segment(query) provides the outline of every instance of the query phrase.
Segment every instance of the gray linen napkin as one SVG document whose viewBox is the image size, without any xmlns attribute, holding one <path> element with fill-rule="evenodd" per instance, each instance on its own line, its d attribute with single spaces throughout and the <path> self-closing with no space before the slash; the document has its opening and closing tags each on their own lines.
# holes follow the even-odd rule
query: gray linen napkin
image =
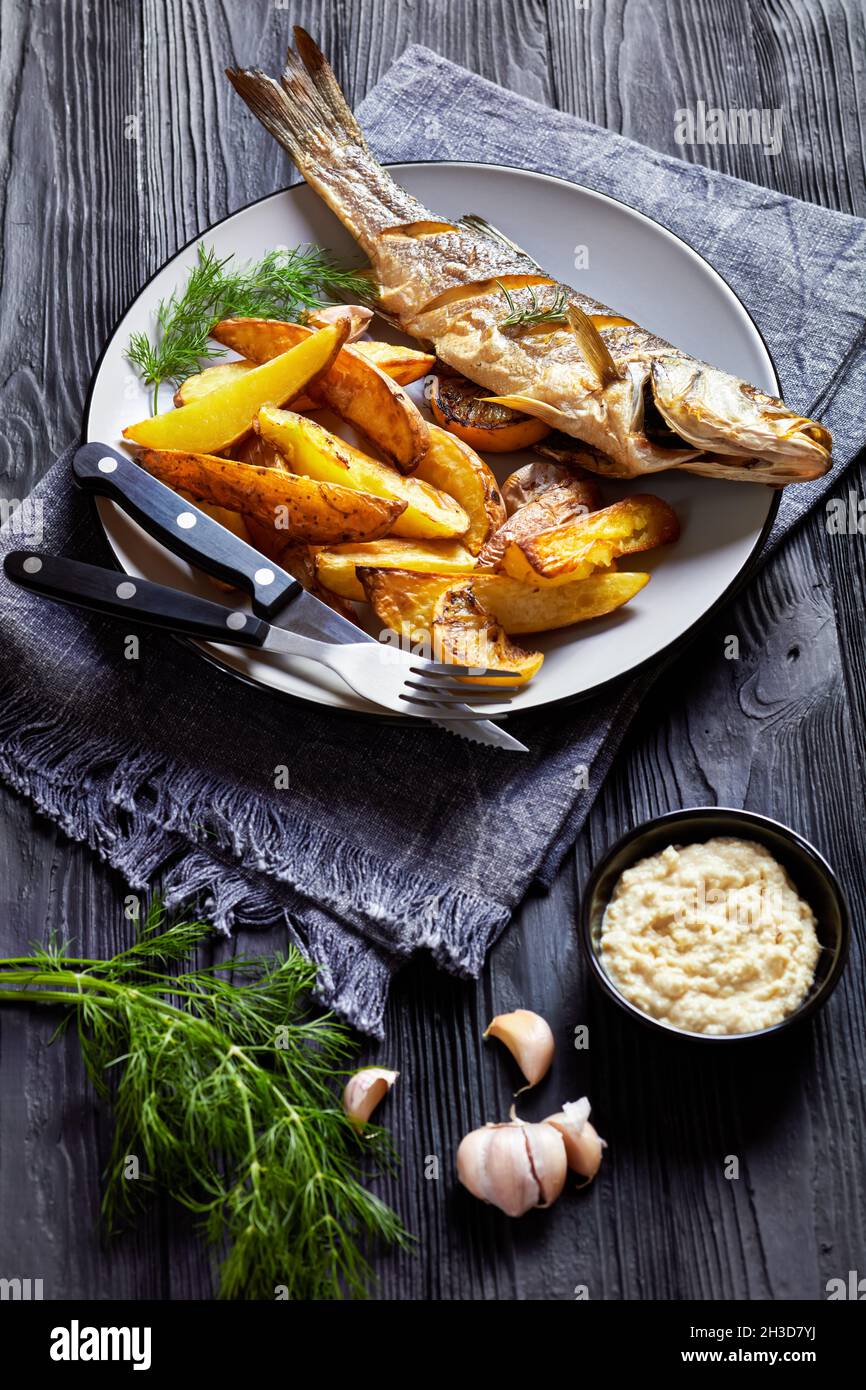
<svg viewBox="0 0 866 1390">
<path fill-rule="evenodd" d="M 474 975 L 531 882 L 549 883 L 586 815 L 640 696 L 636 681 L 625 681 L 596 701 L 514 720 L 514 730 L 532 749 L 529 757 L 510 756 L 460 741 L 441 731 L 384 727 L 293 706 L 266 691 L 256 692 L 206 664 L 187 645 L 142 630 L 140 660 L 127 661 L 119 625 L 30 597 L 1 579 L 0 584 L 0 774 L 75 838 L 85 841 L 141 891 L 160 883 L 169 900 L 205 912 L 219 928 L 284 924 L 292 940 L 321 965 L 319 995 L 363 1030 L 378 1034 L 392 973 L 417 949 L 428 948 L 446 969 Z M 835 482 L 862 442 L 861 406 L 866 378 L 861 286 L 866 224 L 673 159 L 500 89 L 419 47 L 412 47 L 365 100 L 358 114 L 382 160 L 469 158 L 554 173 L 619 197 L 666 225 L 709 258 L 745 301 L 769 344 L 790 405 L 822 417 L 835 436 L 836 465 L 829 479 L 785 492 L 767 551 Z M 71 486 L 67 452 L 34 494 L 44 507 L 44 548 L 90 559 L 109 558 L 90 506 Z M 2 550 L 21 547 L 21 515 L 4 528 Z M 280 763 L 290 767 L 289 788 L 276 789 L 274 771 Z M 577 771 L 589 767 L 589 788 Z"/>
</svg>

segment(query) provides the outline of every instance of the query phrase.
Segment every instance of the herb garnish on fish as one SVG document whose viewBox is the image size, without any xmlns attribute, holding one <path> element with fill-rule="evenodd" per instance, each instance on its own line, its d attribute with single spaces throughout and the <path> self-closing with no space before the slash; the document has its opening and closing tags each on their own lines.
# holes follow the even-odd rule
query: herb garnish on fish
<svg viewBox="0 0 866 1390">
<path fill-rule="evenodd" d="M 185 287 L 159 302 L 156 311 L 157 331 L 154 339 L 142 332 L 131 334 L 126 357 L 137 367 L 147 385 L 152 388 L 152 412 L 156 413 L 159 386 L 165 381 L 175 385 L 199 370 L 202 360 L 225 355 L 225 350 L 209 343 L 209 331 L 217 321 L 232 317 L 295 318 L 334 297 L 351 299 L 369 291 L 369 281 L 359 272 L 341 267 L 319 248 L 274 249 L 258 261 L 234 267 L 232 255 L 219 259 L 212 247 L 199 246 L 197 263 L 190 272 Z"/>
<path fill-rule="evenodd" d="M 353 1046 L 349 1030 L 331 1016 L 304 1009 L 317 972 L 295 949 L 271 959 L 229 959 L 208 968 L 181 968 L 212 930 L 201 922 L 165 924 L 159 907 L 150 912 L 133 945 L 110 959 L 76 959 L 55 942 L 24 957 L 0 959 L 0 1002 L 41 1003 L 69 1010 L 57 1033 L 74 1017 L 88 1077 L 101 1097 L 113 1101 L 114 1132 L 102 1210 L 111 1227 L 158 1187 L 200 1218 L 206 1236 L 222 1255 L 219 1295 L 230 1299 L 323 1299 L 365 1295 L 372 1275 L 364 1251 L 372 1237 L 403 1244 L 408 1238 L 396 1214 L 362 1185 L 362 1165 L 367 1152 L 386 1164 L 390 1155 L 385 1132 L 369 1123 L 360 1136 L 338 1099 Z M 141 1172 L 130 1172 L 130 1159 L 137 1158 Z"/>
<path fill-rule="evenodd" d="M 504 296 L 509 311 L 507 316 L 501 322 L 501 327 L 524 327 L 537 324 L 567 322 L 568 296 L 564 288 L 559 287 L 553 300 L 549 305 L 542 305 L 532 285 L 527 288 L 528 302 L 525 306 L 520 304 L 501 281 L 496 281 Z"/>
</svg>

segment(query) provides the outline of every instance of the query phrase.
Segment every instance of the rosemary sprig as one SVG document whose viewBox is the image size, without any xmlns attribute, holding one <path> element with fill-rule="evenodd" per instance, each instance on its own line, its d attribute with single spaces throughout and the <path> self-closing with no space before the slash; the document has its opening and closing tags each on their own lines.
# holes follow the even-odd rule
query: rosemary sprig
<svg viewBox="0 0 866 1390">
<path fill-rule="evenodd" d="M 359 297 L 370 293 L 369 281 L 361 272 L 342 268 L 318 247 L 271 250 L 259 261 L 235 267 L 233 255 L 218 259 L 214 249 L 199 245 L 197 262 L 190 272 L 185 286 L 159 302 L 156 310 L 157 330 L 154 339 L 142 332 L 131 334 L 126 355 L 152 389 L 152 409 L 155 414 L 159 388 L 164 381 L 175 385 L 199 369 L 203 359 L 223 356 L 225 351 L 209 343 L 209 331 L 218 320 L 229 317 L 280 317 L 292 319 L 327 300 Z"/>
<path fill-rule="evenodd" d="M 542 304 L 533 286 L 527 286 L 529 299 L 527 305 L 521 305 L 501 281 L 496 281 L 505 298 L 509 313 L 501 322 L 502 327 L 525 327 L 536 324 L 562 322 L 567 321 L 567 311 L 568 301 L 567 292 L 563 287 L 559 287 L 552 302 L 546 306 Z"/>
<path fill-rule="evenodd" d="M 75 1021 L 89 1078 L 101 1097 L 113 1100 L 114 1134 L 102 1210 L 110 1226 L 133 1212 L 146 1193 L 160 1187 L 201 1219 L 207 1238 L 223 1252 L 219 1291 L 222 1298 L 315 1299 L 365 1295 L 372 1276 L 365 1252 L 372 1237 L 403 1244 L 409 1240 L 396 1214 L 362 1184 L 365 1157 L 372 1154 L 381 1169 L 392 1161 L 385 1132 L 369 1124 L 360 1136 L 342 1110 L 335 1088 L 353 1048 L 348 1029 L 329 1015 L 307 1013 L 305 1003 L 317 972 L 296 950 L 269 960 L 230 959 L 213 967 L 176 971 L 211 931 L 205 924 L 185 921 L 166 926 L 158 907 L 150 912 L 133 946 L 108 960 L 77 959 L 53 942 L 28 956 L 0 960 L 0 1001 L 63 1005 Z M 130 1156 L 139 1159 L 140 1177 L 130 1177 Z"/>
</svg>

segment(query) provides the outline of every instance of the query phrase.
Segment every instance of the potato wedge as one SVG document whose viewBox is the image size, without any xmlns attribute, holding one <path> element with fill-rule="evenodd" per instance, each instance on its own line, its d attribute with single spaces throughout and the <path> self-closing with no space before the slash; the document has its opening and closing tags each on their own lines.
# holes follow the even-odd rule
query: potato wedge
<svg viewBox="0 0 866 1390">
<path fill-rule="evenodd" d="M 261 436 L 282 453 L 293 470 L 308 477 L 339 484 L 405 503 L 392 528 L 392 535 L 421 539 L 448 539 L 464 535 L 469 525 L 469 518 L 461 506 L 450 496 L 421 479 L 403 476 L 388 465 L 370 458 L 315 422 L 295 413 L 267 406 L 258 413 L 256 427 Z"/>
<path fill-rule="evenodd" d="M 387 459 L 403 472 L 411 472 L 427 449 L 429 428 L 417 408 L 400 386 L 354 347 L 344 347 L 327 372 L 322 375 L 310 393 L 315 401 L 327 406 L 343 419 L 361 431 Z M 238 318 L 224 320 L 214 326 L 211 336 L 253 361 L 264 361 L 311 336 L 315 331 L 302 325 L 276 321 Z"/>
<path fill-rule="evenodd" d="M 361 340 L 353 343 L 354 350 L 370 360 L 380 369 L 400 385 L 405 386 L 420 379 L 430 373 L 436 362 L 435 355 L 424 353 L 415 349 L 372 340 Z"/>
<path fill-rule="evenodd" d="M 414 475 L 453 497 L 469 516 L 469 526 L 462 539 L 466 547 L 475 555 L 487 540 L 507 519 L 495 475 L 472 447 L 433 423 L 429 427 L 429 447 L 416 469 Z"/>
<path fill-rule="evenodd" d="M 315 558 L 316 574 L 324 586 L 348 600 L 364 601 L 366 596 L 357 572 L 358 567 L 390 568 L 420 572 L 433 572 L 439 575 L 473 573 L 475 559 L 460 541 L 425 542 L 389 537 L 382 540 L 355 546 L 346 545 L 331 549 L 320 549 Z"/>
<path fill-rule="evenodd" d="M 209 394 L 252 370 L 256 364 L 243 359 L 235 361 L 222 362 L 209 366 L 185 379 L 174 393 L 173 403 L 177 409 Z"/>
<path fill-rule="evenodd" d="M 587 480 L 587 475 L 578 469 L 573 469 L 567 464 L 544 458 L 540 458 L 523 465 L 509 476 L 502 485 L 501 492 L 508 516 L 537 499 L 544 492 L 553 487 L 574 481 Z"/>
<path fill-rule="evenodd" d="M 146 448 L 192 451 L 209 454 L 230 447 L 250 430 L 252 420 L 260 406 L 268 402 L 283 403 L 300 395 L 314 378 L 331 365 L 345 340 L 349 325 L 343 320 L 308 336 L 295 347 L 261 366 L 235 377 L 225 385 L 177 409 L 130 426 L 123 431 L 125 438 Z"/>
<path fill-rule="evenodd" d="M 232 447 L 227 456 L 238 462 L 260 467 L 275 468 L 285 471 L 289 471 L 284 456 L 254 431 Z"/>
<path fill-rule="evenodd" d="M 302 477 L 281 470 L 257 467 L 199 453 L 143 450 L 137 460 L 148 471 L 168 485 L 203 500 L 234 511 L 286 532 L 292 540 L 328 544 L 375 539 L 387 533 L 406 505 L 402 500 L 382 498 L 348 487 Z"/>
<path fill-rule="evenodd" d="M 177 407 L 187 404 L 208 394 L 253 369 L 257 364 L 247 359 L 241 359 L 217 363 L 185 379 L 174 394 L 173 403 Z M 292 407 L 300 411 L 315 409 L 315 403 L 309 395 L 303 393 L 291 401 Z"/>
<path fill-rule="evenodd" d="M 512 541 L 506 547 L 502 561 L 503 569 L 513 577 L 537 585 L 556 585 L 587 577 L 594 572 L 608 567 L 617 557 L 642 552 L 676 540 L 679 535 L 679 523 L 671 507 L 660 498 L 649 495 L 635 495 L 579 519 L 543 532 L 527 540 Z"/>
<path fill-rule="evenodd" d="M 478 564 L 481 569 L 496 570 L 502 568 L 503 557 L 509 544 L 530 539 L 544 531 L 576 520 L 598 509 L 601 503 L 600 493 L 596 484 L 574 479 L 545 490 L 533 501 L 520 508 L 492 535 L 479 552 Z"/>
<path fill-rule="evenodd" d="M 486 683 L 497 684 L 496 680 L 490 678 L 489 672 L 499 670 L 509 674 L 503 676 L 503 684 L 527 683 L 543 665 L 544 653 L 528 651 L 512 642 L 503 629 L 483 606 L 470 580 L 460 580 L 440 596 L 436 603 L 430 632 L 434 659 L 447 661 L 487 670 Z M 465 683 L 471 684 L 471 677 Z"/>
<path fill-rule="evenodd" d="M 606 615 L 627 603 L 649 582 L 650 575 L 639 573 L 608 571 L 553 588 L 537 588 L 500 574 L 476 571 L 468 578 L 480 602 L 510 636 L 556 630 Z M 455 581 L 452 575 L 365 569 L 358 569 L 358 577 L 380 621 L 411 642 L 413 633 L 429 630 L 437 600 Z"/>
</svg>

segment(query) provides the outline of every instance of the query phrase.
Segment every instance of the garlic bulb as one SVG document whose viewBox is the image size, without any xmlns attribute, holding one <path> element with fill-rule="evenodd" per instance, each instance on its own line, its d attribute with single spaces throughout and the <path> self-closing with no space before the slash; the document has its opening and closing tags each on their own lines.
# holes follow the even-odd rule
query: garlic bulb
<svg viewBox="0 0 866 1390">
<path fill-rule="evenodd" d="M 545 1076 L 553 1060 L 554 1040 L 552 1032 L 546 1021 L 534 1012 L 520 1009 L 510 1013 L 496 1016 L 489 1025 L 483 1036 L 496 1038 L 503 1042 L 512 1054 L 525 1077 L 529 1087 L 533 1086 Z"/>
<path fill-rule="evenodd" d="M 584 1097 L 576 1101 L 563 1105 L 562 1111 L 547 1117 L 543 1123 L 555 1128 L 563 1138 L 569 1168 L 591 1181 L 597 1173 L 601 1163 L 603 1150 L 608 1146 L 589 1121 L 590 1102 Z"/>
<path fill-rule="evenodd" d="M 362 1129 L 379 1103 L 391 1088 L 399 1076 L 399 1072 L 376 1068 L 365 1068 L 354 1074 L 347 1083 L 343 1095 L 343 1108 L 357 1128 Z"/>
<path fill-rule="evenodd" d="M 489 1124 L 466 1135 L 457 1150 L 457 1169 L 460 1182 L 476 1197 L 499 1208 L 509 1216 L 518 1217 L 531 1209 L 549 1207 L 561 1193 L 567 1176 L 567 1162 L 563 1137 L 553 1126 L 544 1123 L 530 1124 L 513 1118 L 509 1123 Z"/>
</svg>

